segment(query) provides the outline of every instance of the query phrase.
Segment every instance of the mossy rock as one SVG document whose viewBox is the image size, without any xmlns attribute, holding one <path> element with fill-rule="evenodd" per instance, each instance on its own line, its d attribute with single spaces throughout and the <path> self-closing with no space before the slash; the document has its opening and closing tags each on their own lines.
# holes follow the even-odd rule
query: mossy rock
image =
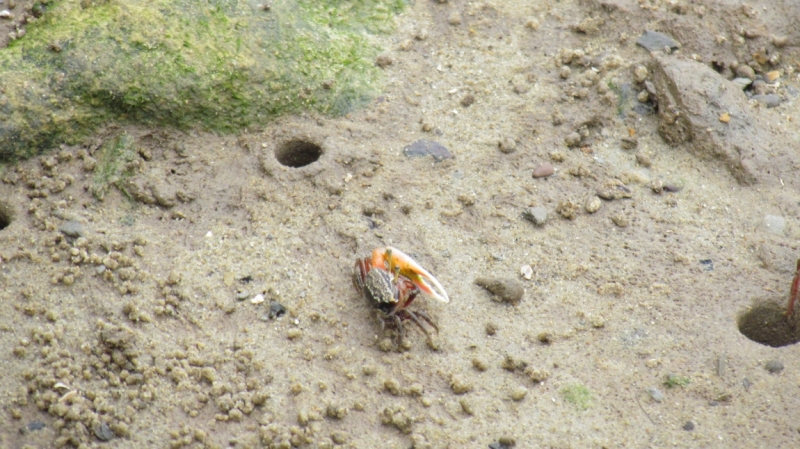
<svg viewBox="0 0 800 449">
<path fill-rule="evenodd" d="M 380 88 L 380 74 L 373 61 L 379 50 L 373 35 L 391 30 L 394 16 L 405 7 L 405 0 L 273 0 L 267 8 L 255 0 L 64 0 L 39 3 L 33 9 L 41 16 L 28 25 L 26 35 L 0 51 L 0 161 L 28 157 L 65 142 L 77 142 L 100 125 L 112 121 L 230 132 L 265 123 L 281 114 L 310 110 L 333 115 L 343 114 L 370 101 Z"/>
</svg>

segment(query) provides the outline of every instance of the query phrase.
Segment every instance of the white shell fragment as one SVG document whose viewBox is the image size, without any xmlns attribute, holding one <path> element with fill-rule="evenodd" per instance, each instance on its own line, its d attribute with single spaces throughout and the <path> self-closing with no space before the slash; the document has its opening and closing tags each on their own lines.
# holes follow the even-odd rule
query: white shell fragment
<svg viewBox="0 0 800 449">
<path fill-rule="evenodd" d="M 521 276 L 527 280 L 531 279 L 533 274 L 533 270 L 531 266 L 529 265 L 524 265 L 520 268 L 520 272 Z"/>
</svg>

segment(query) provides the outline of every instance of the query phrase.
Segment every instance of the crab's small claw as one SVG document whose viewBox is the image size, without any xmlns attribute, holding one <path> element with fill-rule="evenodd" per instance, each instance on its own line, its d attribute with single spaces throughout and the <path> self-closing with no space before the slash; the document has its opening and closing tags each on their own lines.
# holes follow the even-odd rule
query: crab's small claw
<svg viewBox="0 0 800 449">
<path fill-rule="evenodd" d="M 450 302 L 446 292 L 438 280 L 409 256 L 394 247 L 387 247 L 381 248 L 376 248 L 372 254 L 372 267 L 385 269 L 396 276 L 404 276 L 410 280 L 423 291 L 433 297 L 446 303 Z"/>
</svg>

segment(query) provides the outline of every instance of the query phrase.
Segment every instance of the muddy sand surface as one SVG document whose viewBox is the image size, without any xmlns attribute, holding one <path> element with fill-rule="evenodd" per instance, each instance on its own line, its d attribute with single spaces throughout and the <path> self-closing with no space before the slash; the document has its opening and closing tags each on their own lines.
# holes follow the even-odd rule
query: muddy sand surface
<svg viewBox="0 0 800 449">
<path fill-rule="evenodd" d="M 236 448 L 793 447 L 800 441 L 800 347 L 800 323 L 783 317 L 800 252 L 800 107 L 798 6 L 795 2 L 673 1 L 417 1 L 398 17 L 395 33 L 383 38 L 384 93 L 365 109 L 337 118 L 312 115 L 285 117 L 260 130 L 233 136 L 110 125 L 84 145 L 59 147 L 43 156 L 3 168 L 0 189 L 0 385 L 0 447 Z M 446 304 L 423 294 L 410 308 L 429 314 L 440 330 L 429 337 L 408 323 L 401 343 L 354 287 L 351 276 L 355 260 L 389 244 L 409 254 L 441 281 L 451 300 Z M 635 43 L 646 29 L 675 39 L 651 53 Z M 521 301 L 477 284 L 525 290 Z"/>
</svg>

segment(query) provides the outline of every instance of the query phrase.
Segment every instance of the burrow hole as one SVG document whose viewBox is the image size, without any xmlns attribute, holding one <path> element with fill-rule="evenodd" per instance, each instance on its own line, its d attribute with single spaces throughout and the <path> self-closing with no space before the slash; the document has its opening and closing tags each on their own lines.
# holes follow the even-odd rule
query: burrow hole
<svg viewBox="0 0 800 449">
<path fill-rule="evenodd" d="M 300 140 L 291 140 L 278 147 L 275 151 L 275 155 L 278 162 L 287 167 L 297 168 L 306 166 L 318 160 L 323 153 L 322 148 L 318 145 L 311 142 Z"/>
<path fill-rule="evenodd" d="M 1 231 L 8 227 L 11 223 L 13 218 L 11 209 L 8 205 L 1 201 L 0 202 L 0 231 Z"/>
<path fill-rule="evenodd" d="M 764 301 L 759 301 L 739 317 L 738 322 L 739 331 L 750 340 L 771 347 L 780 347 L 800 343 L 800 315 L 796 307 L 794 315 L 788 319 L 786 313 L 787 309 L 786 304 L 780 303 L 775 299 Z"/>
</svg>

